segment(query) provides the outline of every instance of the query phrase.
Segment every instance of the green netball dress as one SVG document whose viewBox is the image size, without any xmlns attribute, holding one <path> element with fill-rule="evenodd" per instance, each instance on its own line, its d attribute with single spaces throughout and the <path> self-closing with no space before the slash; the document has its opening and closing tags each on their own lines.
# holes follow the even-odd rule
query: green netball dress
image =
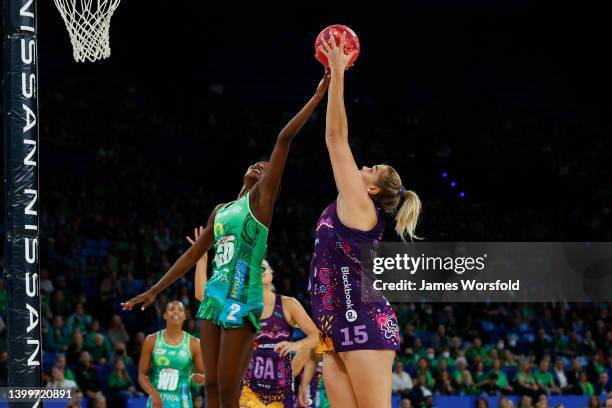
<svg viewBox="0 0 612 408">
<path fill-rule="evenodd" d="M 265 257 L 267 246 L 268 228 L 256 219 L 251 211 L 249 203 L 249 192 L 242 197 L 218 209 L 214 220 L 215 256 L 213 262 L 213 273 L 206 285 L 205 295 L 198 311 L 197 317 L 201 319 L 210 320 L 219 326 L 226 328 L 242 328 L 247 320 L 259 331 L 260 325 L 259 321 L 263 308 L 262 263 Z"/>
<path fill-rule="evenodd" d="M 153 366 L 152 384 L 159 393 L 163 403 L 163 408 L 189 408 L 193 407 L 190 391 L 191 376 L 193 369 L 193 364 L 190 346 L 190 335 L 184 331 L 184 339 L 179 345 L 175 346 L 169 345 L 164 341 L 162 330 L 157 333 L 157 337 L 152 356 Z M 151 397 L 147 402 L 147 408 L 152 406 Z"/>
</svg>

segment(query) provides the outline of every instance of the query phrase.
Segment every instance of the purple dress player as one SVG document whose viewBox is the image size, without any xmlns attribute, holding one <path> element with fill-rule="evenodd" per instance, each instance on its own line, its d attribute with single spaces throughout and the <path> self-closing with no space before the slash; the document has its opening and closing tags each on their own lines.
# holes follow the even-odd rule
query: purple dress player
<svg viewBox="0 0 612 408">
<path fill-rule="evenodd" d="M 252 408 L 293 408 L 297 405 L 294 390 L 294 379 L 290 353 L 282 358 L 275 350 L 275 346 L 284 341 L 292 341 L 294 328 L 286 321 L 283 309 L 281 295 L 276 295 L 275 305 L 271 317 L 261 320 L 261 329 L 254 342 L 254 350 L 247 371 L 243 380 L 243 387 L 240 399 L 240 406 Z"/>
<path fill-rule="evenodd" d="M 372 299 L 372 302 L 362 300 L 362 265 L 361 246 L 365 244 L 376 244 L 381 241 L 385 226 L 384 209 L 376 208 L 378 220 L 375 226 L 369 231 L 362 231 L 350 228 L 342 224 L 337 214 L 336 202 L 334 201 L 321 214 L 316 227 L 314 251 L 310 269 L 309 286 L 313 318 L 320 331 L 320 340 L 317 349 L 319 353 L 334 351 L 341 352 L 354 350 L 379 349 L 398 350 L 400 343 L 396 316 L 389 303 L 379 292 L 368 293 L 367 299 Z"/>
</svg>

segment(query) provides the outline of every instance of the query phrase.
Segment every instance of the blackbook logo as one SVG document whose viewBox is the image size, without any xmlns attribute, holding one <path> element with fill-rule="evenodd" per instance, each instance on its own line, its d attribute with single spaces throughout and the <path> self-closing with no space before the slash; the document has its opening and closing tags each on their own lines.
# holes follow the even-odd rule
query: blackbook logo
<svg viewBox="0 0 612 408">
<path fill-rule="evenodd" d="M 345 300 L 346 305 L 347 309 L 345 316 L 346 320 L 350 322 L 354 322 L 358 316 L 357 312 L 353 309 L 354 305 L 352 301 L 351 293 L 352 291 L 351 283 L 349 281 L 349 273 L 350 269 L 347 267 L 341 267 L 342 279 L 344 288 Z"/>
</svg>

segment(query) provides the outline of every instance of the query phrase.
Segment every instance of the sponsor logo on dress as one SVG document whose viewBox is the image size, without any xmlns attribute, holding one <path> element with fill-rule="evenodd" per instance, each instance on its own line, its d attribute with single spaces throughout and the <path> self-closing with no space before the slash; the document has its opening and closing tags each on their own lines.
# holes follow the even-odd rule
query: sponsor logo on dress
<svg viewBox="0 0 612 408">
<path fill-rule="evenodd" d="M 344 288 L 345 300 L 346 305 L 347 309 L 345 316 L 346 320 L 350 322 L 354 322 L 358 316 L 357 312 L 354 310 L 354 306 L 351 295 L 352 289 L 351 284 L 348 277 L 350 270 L 348 267 L 341 267 L 342 279 Z"/>
</svg>

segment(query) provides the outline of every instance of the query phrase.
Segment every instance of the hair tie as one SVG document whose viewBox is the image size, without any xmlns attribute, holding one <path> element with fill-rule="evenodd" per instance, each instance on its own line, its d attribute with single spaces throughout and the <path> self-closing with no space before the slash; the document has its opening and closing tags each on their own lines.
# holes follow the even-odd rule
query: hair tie
<svg viewBox="0 0 612 408">
<path fill-rule="evenodd" d="M 402 196 L 402 198 L 407 191 L 406 188 L 402 185 L 401 184 L 399 191 L 400 196 Z"/>
</svg>

